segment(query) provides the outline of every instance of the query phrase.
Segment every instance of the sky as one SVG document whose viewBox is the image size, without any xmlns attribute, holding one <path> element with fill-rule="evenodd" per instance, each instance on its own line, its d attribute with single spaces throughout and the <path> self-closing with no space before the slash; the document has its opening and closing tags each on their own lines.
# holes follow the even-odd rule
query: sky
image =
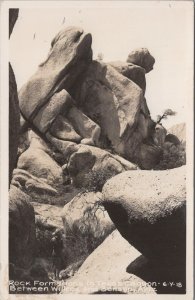
<svg viewBox="0 0 195 300">
<path fill-rule="evenodd" d="M 19 9 L 19 17 L 15 25 L 9 44 L 9 56 L 15 73 L 18 89 L 23 85 L 36 70 L 38 66 L 47 56 L 50 46 L 51 41 L 56 34 L 64 27 L 71 26 L 78 26 L 91 33 L 93 40 L 92 44 L 93 54 L 93 59 L 97 58 L 98 53 L 102 53 L 105 62 L 122 60 L 120 61 L 126 61 L 128 54 L 133 50 L 140 47 L 146 47 L 155 58 L 156 62 L 152 71 L 146 75 L 146 99 L 153 118 L 155 120 L 157 115 L 162 114 L 165 109 L 170 108 L 177 112 L 176 116 L 167 118 L 162 124 L 167 128 L 175 124 L 186 121 L 190 99 L 189 94 L 193 64 L 192 21 L 192 6 L 188 6 L 186 2 L 170 1 L 135 2 L 133 1 L 89 1 L 85 2 L 81 1 L 63 1 L 63 5 L 58 6 L 50 3 L 47 8 L 36 5 L 27 6 Z"/>
</svg>

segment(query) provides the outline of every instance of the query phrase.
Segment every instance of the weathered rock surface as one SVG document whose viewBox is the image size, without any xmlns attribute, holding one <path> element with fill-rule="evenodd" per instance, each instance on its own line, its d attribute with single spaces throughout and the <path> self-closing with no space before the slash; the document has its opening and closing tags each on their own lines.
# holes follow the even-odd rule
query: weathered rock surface
<svg viewBox="0 0 195 300">
<path fill-rule="evenodd" d="M 46 60 L 40 65 L 37 71 L 22 88 L 19 93 L 20 108 L 25 118 L 32 121 L 39 111 L 50 99 L 56 92 L 64 88 L 68 91 L 73 86 L 78 75 L 82 74 L 91 60 L 92 53 L 91 50 L 91 45 L 92 39 L 90 34 L 86 34 L 82 29 L 74 27 L 68 27 L 58 33 L 51 43 L 51 49 Z"/>
<path fill-rule="evenodd" d="M 127 78 L 123 76 L 112 67 L 99 62 L 93 61 L 89 67 L 86 75 L 78 93 L 75 97 L 76 100 L 82 108 L 85 113 L 100 126 L 103 136 L 108 139 L 115 150 L 120 154 L 125 154 L 123 138 L 126 131 L 131 132 L 137 123 L 142 100 L 143 100 L 143 95 L 141 89 L 134 83 Z"/>
<path fill-rule="evenodd" d="M 132 274 L 128 274 L 126 271 L 127 266 L 141 254 L 136 249 L 128 244 L 120 235 L 116 229 L 115 231 L 108 236 L 100 246 L 96 248 L 93 252 L 85 261 L 82 265 L 77 274 L 75 274 L 72 278 L 67 280 L 67 286 L 70 290 L 65 288 L 62 293 L 83 294 L 138 294 L 155 293 L 154 289 L 147 285 L 145 281 Z"/>
<path fill-rule="evenodd" d="M 103 204 L 116 227 L 125 239 L 126 239 L 144 255 L 152 260 L 158 260 L 171 266 L 184 264 L 185 256 L 185 241 L 186 237 L 185 226 L 185 213 L 186 191 L 185 182 L 186 178 L 185 167 L 163 171 L 129 171 L 116 176 L 108 181 L 102 190 L 104 199 Z"/>
<path fill-rule="evenodd" d="M 11 185 L 9 196 L 9 262 L 12 263 L 18 267 L 27 268 L 32 264 L 34 258 L 35 248 L 35 217 L 34 210 L 30 202 L 30 197 L 19 189 Z"/>
<path fill-rule="evenodd" d="M 61 115 L 59 115 L 55 120 L 50 129 L 50 133 L 55 137 L 66 141 L 71 141 L 77 143 L 79 143 L 80 142 L 82 138 L 75 130 L 69 120 Z"/>
<path fill-rule="evenodd" d="M 40 132 L 44 133 L 48 131 L 54 121 L 61 111 L 69 109 L 72 102 L 72 99 L 70 95 L 63 89 L 63 90 L 57 93 L 55 93 L 43 107 L 41 107 L 37 114 L 32 121 L 36 128 L 38 128 Z"/>
<path fill-rule="evenodd" d="M 55 187 L 60 186 L 63 184 L 63 174 L 62 169 L 45 151 L 39 148 L 32 147 L 30 146 L 26 151 L 22 153 L 18 160 L 17 168 L 22 169 L 29 172 L 32 175 L 39 178 L 45 179 L 47 184 L 50 185 L 55 188 Z"/>
<path fill-rule="evenodd" d="M 150 53 L 147 48 L 139 48 L 129 53 L 127 60 L 128 63 L 132 63 L 141 67 L 145 69 L 146 73 L 150 72 L 153 68 L 154 62 L 155 64 L 155 60 L 154 58 Z"/>
<path fill-rule="evenodd" d="M 119 61 L 115 61 L 117 62 L 110 62 L 109 64 L 113 67 L 120 73 L 137 84 L 143 91 L 145 94 L 146 85 L 145 72 L 146 74 L 145 69 L 137 65 L 135 65 L 131 63 L 127 63 Z"/>
<path fill-rule="evenodd" d="M 36 219 L 41 222 L 42 221 L 45 225 L 45 227 L 52 227 L 57 229 L 58 228 L 63 228 L 62 216 L 62 212 L 63 208 L 59 206 L 52 205 L 34 202 L 31 202 L 32 206 L 33 205 L 36 216 Z"/>
<path fill-rule="evenodd" d="M 75 261 L 79 259 L 82 255 L 87 255 L 93 251 L 105 238 L 109 233 L 113 231 L 114 225 L 110 219 L 107 213 L 100 204 L 99 205 L 102 195 L 101 193 L 88 192 L 90 193 L 82 193 L 73 198 L 69 203 L 65 205 L 62 213 L 63 225 L 64 225 L 65 239 L 67 239 L 67 248 L 69 253 L 69 257 L 68 261 L 74 260 Z"/>
</svg>

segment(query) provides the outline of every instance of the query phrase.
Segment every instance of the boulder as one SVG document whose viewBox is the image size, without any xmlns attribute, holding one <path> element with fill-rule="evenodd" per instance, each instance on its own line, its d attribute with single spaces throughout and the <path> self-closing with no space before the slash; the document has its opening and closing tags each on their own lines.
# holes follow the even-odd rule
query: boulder
<svg viewBox="0 0 195 300">
<path fill-rule="evenodd" d="M 69 203 L 64 206 L 62 213 L 62 217 L 64 228 L 66 254 L 68 264 L 74 263 L 84 257 L 88 256 L 106 237 L 109 233 L 113 231 L 114 226 L 108 215 L 103 208 L 99 203 L 101 199 L 101 193 L 88 192 L 90 193 L 81 193 L 72 199 Z"/>
<path fill-rule="evenodd" d="M 52 228 L 52 227 L 56 229 L 59 228 L 63 228 L 62 217 L 62 207 L 57 206 L 53 205 L 46 204 L 34 202 L 31 202 L 32 206 L 33 205 L 36 216 L 36 217 L 37 222 L 41 221 L 44 222 L 46 228 Z"/>
<path fill-rule="evenodd" d="M 19 142 L 19 138 L 20 120 L 20 115 L 18 98 L 16 81 L 15 78 L 13 70 L 10 64 L 9 65 L 9 182 L 11 181 L 12 173 L 13 169 L 16 167 L 17 159 L 17 154 Z"/>
<path fill-rule="evenodd" d="M 59 32 L 52 41 L 50 51 L 46 60 L 40 64 L 38 70 L 20 90 L 19 95 L 20 108 L 24 117 L 29 120 L 32 121 L 42 107 L 48 103 L 53 95 L 58 91 L 65 89 L 69 92 L 69 89 L 73 86 L 79 75 L 83 73 L 90 62 L 92 56 L 91 45 L 92 39 L 90 34 L 84 32 L 82 29 L 74 27 L 69 27 Z"/>
<path fill-rule="evenodd" d="M 55 137 L 66 141 L 71 141 L 77 143 L 79 143 L 80 142 L 82 138 L 75 130 L 69 120 L 61 115 L 59 115 L 55 120 L 52 125 L 50 129 L 50 133 Z"/>
<path fill-rule="evenodd" d="M 99 125 L 101 129 L 100 141 L 98 146 L 112 148 L 119 154 L 129 159 L 131 159 L 135 150 L 142 140 L 141 136 L 137 138 L 138 142 L 131 141 L 130 146 L 128 141 L 132 139 L 133 133 L 137 127 L 141 108 L 144 101 L 142 90 L 132 81 L 125 77 L 112 67 L 103 63 L 93 61 L 89 67 L 84 77 L 82 82 L 75 93 L 74 97 L 80 108 L 82 108 L 83 112 Z"/>
<path fill-rule="evenodd" d="M 67 118 L 70 122 L 75 130 L 79 133 L 82 138 L 81 143 L 84 144 L 93 145 L 97 145 L 98 143 L 99 138 L 100 134 L 100 127 L 93 121 L 89 118 L 79 109 L 75 106 L 72 106 L 66 115 Z"/>
<path fill-rule="evenodd" d="M 43 133 L 47 132 L 50 128 L 52 124 L 61 111 L 66 110 L 68 110 L 71 104 L 72 100 L 71 96 L 63 89 L 63 90 L 59 92 L 54 94 L 45 105 L 41 107 L 37 114 L 32 121 L 34 126 L 42 133 Z"/>
<path fill-rule="evenodd" d="M 13 185 L 23 190 L 32 196 L 33 192 L 39 194 L 40 197 L 42 193 L 43 194 L 44 194 L 56 196 L 58 191 L 51 186 L 46 183 L 46 179 L 39 178 L 33 175 L 27 171 L 20 169 L 14 169 L 13 173 L 13 177 L 11 182 L 12 184 Z"/>
<path fill-rule="evenodd" d="M 150 72 L 153 68 L 154 62 L 155 64 L 155 60 L 154 58 L 150 53 L 147 48 L 139 48 L 135 50 L 130 52 L 129 56 L 128 54 L 127 62 L 130 63 L 137 65 L 145 69 L 146 73 Z"/>
<path fill-rule="evenodd" d="M 27 268 L 31 265 L 34 259 L 35 253 L 35 245 L 36 241 L 35 234 L 35 217 L 34 210 L 30 202 L 30 197 L 19 189 L 11 185 L 9 193 L 9 262 L 12 263 L 18 267 Z"/>
<path fill-rule="evenodd" d="M 45 183 L 52 186 L 54 188 L 63 185 L 63 181 L 64 181 L 62 168 L 42 149 L 33 146 L 33 147 L 30 146 L 26 151 L 22 153 L 18 160 L 17 169 L 21 169 L 26 171 L 32 175 L 40 179 L 45 179 Z"/>
<path fill-rule="evenodd" d="M 133 63 L 129 63 L 118 61 L 114 61 L 116 62 L 110 62 L 109 64 L 114 68 L 121 74 L 134 82 L 142 89 L 145 94 L 146 84 L 145 73 L 145 69 L 137 65 L 131 64 Z"/>
<path fill-rule="evenodd" d="M 91 253 L 74 276 L 66 281 L 66 285 L 62 291 L 63 294 L 134 294 L 155 294 L 155 290 L 151 287 L 142 279 L 132 274 L 128 274 L 126 271 L 127 266 L 141 254 L 124 240 L 116 229 Z"/>
<path fill-rule="evenodd" d="M 128 171 L 116 176 L 108 181 L 104 186 L 102 191 L 103 195 L 103 204 L 116 227 L 124 238 L 137 249 L 146 257 L 153 261 L 158 261 L 170 267 L 169 271 L 173 270 L 176 265 L 185 266 L 185 260 L 186 239 L 185 218 L 186 186 L 186 175 L 185 166 L 175 169 L 163 171 Z"/>
</svg>

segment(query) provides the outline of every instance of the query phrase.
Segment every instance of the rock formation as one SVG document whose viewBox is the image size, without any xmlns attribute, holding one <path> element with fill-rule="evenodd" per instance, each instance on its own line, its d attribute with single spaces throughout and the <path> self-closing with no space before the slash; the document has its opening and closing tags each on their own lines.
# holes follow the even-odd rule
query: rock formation
<svg viewBox="0 0 195 300">
<path fill-rule="evenodd" d="M 18 267 L 25 268 L 23 269 L 30 267 L 34 259 L 35 255 L 35 217 L 34 210 L 30 202 L 30 197 L 19 189 L 11 185 L 9 196 L 9 262 L 12 263 Z"/>
<path fill-rule="evenodd" d="M 140 286 L 140 282 L 156 281 L 151 273 L 155 274 L 160 281 L 167 278 L 185 281 L 185 167 L 164 171 L 146 171 L 158 167 L 167 145 L 175 146 L 176 141 L 164 127 L 152 120 L 145 96 L 146 84 L 145 74 L 152 70 L 155 60 L 146 48 L 141 48 L 131 52 L 125 62 L 105 62 L 92 60 L 92 36 L 79 28 L 69 27 L 60 31 L 52 41 L 50 51 L 45 61 L 40 64 L 36 72 L 19 91 L 19 102 L 21 114 L 20 140 L 17 165 L 15 165 L 18 139 L 18 122 L 10 125 L 11 151 L 13 158 L 10 162 L 10 172 L 14 167 L 10 196 L 10 262 L 19 267 L 23 265 L 31 269 L 31 263 L 36 256 L 35 262 L 40 261 L 47 266 L 40 273 L 48 280 L 47 274 L 53 273 L 51 263 L 53 250 L 58 264 L 56 272 L 65 280 L 80 282 L 93 280 L 96 286 L 87 293 L 102 293 L 102 288 L 97 281 L 118 282 L 111 287 L 118 293 L 154 293 L 154 289 L 147 286 Z M 16 84 L 10 94 L 10 101 L 16 104 L 17 99 Z M 58 232 L 61 247 L 56 255 L 54 244 Z M 16 105 L 10 115 L 12 123 L 19 115 Z M 163 264 L 163 275 L 157 268 L 161 269 L 160 263 Z M 103 287 L 105 294 L 109 292 L 108 287 Z M 125 283 L 133 287 L 126 290 Z M 115 228 L 119 230 L 109 235 Z M 87 291 L 79 289 L 79 294 Z M 129 243 L 122 239 L 119 232 Z M 166 275 L 168 269 L 171 276 Z M 120 291 L 118 284 L 123 286 Z"/>
<path fill-rule="evenodd" d="M 186 177 L 185 166 L 178 169 L 168 170 L 159 172 L 139 171 L 133 172 L 129 171 L 116 176 L 108 181 L 103 188 L 103 204 L 116 227 L 122 235 L 128 242 L 139 250 L 143 255 L 156 264 L 160 263 L 167 267 L 170 273 L 174 271 L 176 267 L 180 267 L 180 280 L 185 272 L 185 265 L 186 233 L 185 222 L 186 194 L 185 181 Z"/>
<path fill-rule="evenodd" d="M 31 125 L 33 129 L 38 131 L 44 139 L 51 142 L 64 156 L 66 160 L 78 149 L 76 145 L 83 144 L 113 151 L 128 160 L 144 167 L 144 161 L 143 150 L 145 156 L 152 151 L 154 158 L 147 161 L 147 168 L 152 168 L 160 159 L 160 148 L 155 147 L 152 136 L 154 123 L 151 119 L 144 94 L 145 90 L 145 73 L 150 71 L 155 61 L 146 49 L 141 49 L 133 54 L 137 59 L 131 59 L 131 63 L 112 63 L 106 64 L 102 62 L 92 61 L 91 35 L 78 28 L 71 27 L 63 30 L 53 39 L 48 57 L 39 67 L 37 71 L 22 88 L 19 93 L 20 110 L 23 116 Z M 75 146 L 72 153 L 67 154 L 68 148 Z"/>
</svg>

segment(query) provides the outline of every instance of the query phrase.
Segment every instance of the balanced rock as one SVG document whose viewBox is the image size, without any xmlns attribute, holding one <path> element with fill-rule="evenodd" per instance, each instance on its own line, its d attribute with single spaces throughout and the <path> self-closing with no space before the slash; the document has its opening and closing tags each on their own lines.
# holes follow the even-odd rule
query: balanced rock
<svg viewBox="0 0 195 300">
<path fill-rule="evenodd" d="M 155 64 L 155 60 L 154 58 L 150 53 L 147 48 L 139 48 L 129 53 L 127 60 L 128 63 L 132 63 L 141 67 L 145 69 L 146 73 L 150 72 L 153 68 L 154 62 Z"/>
<path fill-rule="evenodd" d="M 185 213 L 186 191 L 185 181 L 186 179 L 185 166 L 179 168 L 163 171 L 128 171 L 116 176 L 108 181 L 105 185 L 102 192 L 104 197 L 103 204 L 116 227 L 125 239 L 142 253 L 143 255 L 152 260 L 158 260 L 173 266 L 178 264 L 182 264 L 185 259 L 185 241 L 186 237 L 185 224 Z"/>
<path fill-rule="evenodd" d="M 32 264 L 35 254 L 35 245 L 36 241 L 35 234 L 35 217 L 34 210 L 30 202 L 30 197 L 19 189 L 11 185 L 9 196 L 9 262 L 14 264 L 19 267 L 28 268 Z"/>
<path fill-rule="evenodd" d="M 74 84 L 78 76 L 83 73 L 90 62 L 92 56 L 91 45 L 92 39 L 90 34 L 84 32 L 82 29 L 74 27 L 69 27 L 59 32 L 53 40 L 51 44 L 51 49 L 46 60 L 40 65 L 37 71 L 21 89 L 19 95 L 20 108 L 25 118 L 32 121 L 42 107 L 47 104 L 51 97 L 58 91 L 65 89 L 68 91 Z"/>
</svg>

